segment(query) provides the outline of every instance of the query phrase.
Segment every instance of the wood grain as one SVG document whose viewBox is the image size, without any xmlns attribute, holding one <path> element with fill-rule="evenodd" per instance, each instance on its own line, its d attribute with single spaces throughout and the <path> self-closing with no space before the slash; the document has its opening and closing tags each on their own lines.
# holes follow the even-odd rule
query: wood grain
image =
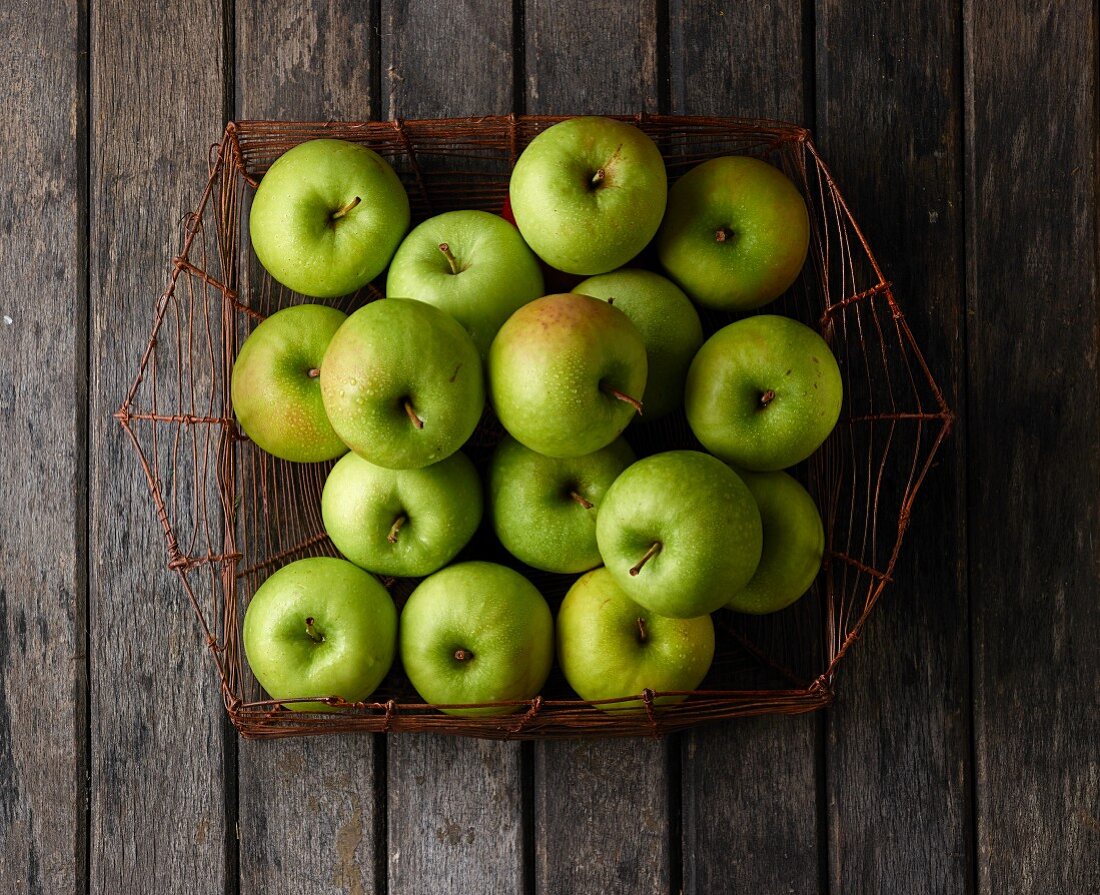
<svg viewBox="0 0 1100 895">
<path fill-rule="evenodd" d="M 967 206 L 969 547 L 973 629 L 978 883 L 981 892 L 1100 892 L 1100 543 L 1100 409 L 1097 374 L 1100 309 L 1097 302 L 1098 113 L 1096 76 L 1098 9 L 1084 0 L 1044 6 L 1016 2 L 993 7 L 966 3 Z"/>
<path fill-rule="evenodd" d="M 86 567 L 86 421 L 85 170 L 86 99 L 83 64 L 74 51 L 86 39 L 86 23 L 81 3 L 62 0 L 43 4 L 17 1 L 0 7 L 0 65 L 4 71 L 0 171 L 0 361 L 0 876 L 6 890 L 33 893 L 78 891 L 86 873 Z"/>
<path fill-rule="evenodd" d="M 517 743 L 473 740 L 435 735 L 390 736 L 388 756 L 388 796 L 389 894 L 398 895 L 429 892 L 452 893 L 518 893 L 524 891 L 527 872 L 524 854 L 523 799 L 521 780 L 521 750 Z"/>
<path fill-rule="evenodd" d="M 116 2 L 94 3 L 91 14 L 91 59 L 90 292 L 90 489 L 89 648 L 91 660 L 90 893 L 182 893 L 223 891 L 234 859 L 227 846 L 225 769 L 228 727 L 209 656 L 176 577 L 166 569 L 165 543 L 143 477 L 128 443 L 110 416 L 124 397 L 150 333 L 152 310 L 179 242 L 181 217 L 196 204 L 207 177 L 207 148 L 223 127 L 222 7 L 218 2 L 189 2 L 173 8 Z M 169 483 L 185 492 L 194 470 L 184 452 Z"/>
<path fill-rule="evenodd" d="M 716 892 L 754 892 L 813 893 L 819 890 L 818 824 L 814 761 L 817 726 L 811 717 L 752 718 L 706 726 L 684 737 L 682 758 L 684 892 L 705 895 Z"/>
<path fill-rule="evenodd" d="M 839 700 L 828 716 L 829 871 L 831 891 L 966 892 L 969 869 L 969 668 L 965 504 L 965 437 L 950 440 L 919 496 L 894 582 L 839 674 Z M 818 7 L 817 141 L 895 291 L 926 358 L 946 389 L 949 404 L 957 409 L 964 362 L 962 39 L 958 4 L 939 0 L 889 7 L 861 7 L 830 0 Z M 828 48 L 874 46 L 874 52 L 835 53 Z M 914 430 L 897 433 L 911 444 Z"/>
<path fill-rule="evenodd" d="M 659 5 L 653 0 L 624 4 L 608 0 L 563 3 L 555 0 L 527 0 L 525 18 L 526 112 L 538 114 L 581 114 L 658 112 L 662 87 L 659 81 L 657 26 Z"/>
<path fill-rule="evenodd" d="M 381 76 L 385 118 L 448 117 L 512 112 L 513 94 L 512 41 L 513 23 L 511 4 L 497 0 L 463 0 L 442 5 L 431 0 L 382 0 L 382 62 Z"/>
<path fill-rule="evenodd" d="M 742 720 L 685 734 L 682 755 L 684 892 L 704 894 L 716 891 L 817 892 L 820 873 L 817 757 L 820 721 L 815 715 Z M 803 90 L 802 4 L 789 0 L 768 6 L 678 0 L 670 5 L 670 58 L 672 111 L 679 114 L 746 115 L 804 121 L 812 114 Z"/>
<path fill-rule="evenodd" d="M 330 736 L 304 739 L 265 741 L 240 741 L 238 750 L 240 895 L 290 890 L 300 894 L 337 892 L 358 895 L 380 891 L 385 879 L 384 845 L 376 840 L 385 818 L 384 765 L 380 788 L 376 770 L 380 740 L 367 736 Z M 236 116 L 242 118 L 277 118 L 313 120 L 370 118 L 377 103 L 373 84 L 378 65 L 377 23 L 371 19 L 371 6 L 350 0 L 314 0 L 305 4 L 236 4 Z"/>
<path fill-rule="evenodd" d="M 372 19 L 372 5 L 356 0 L 309 0 L 305 2 L 274 4 L 241 2 L 235 5 L 235 70 L 236 116 L 243 118 L 281 117 L 293 120 L 365 120 L 373 116 L 378 100 L 373 86 L 378 67 L 378 22 Z"/>
<path fill-rule="evenodd" d="M 666 739 L 551 741 L 535 743 L 535 858 L 537 891 L 550 893 L 601 892 L 664 893 L 679 875 L 679 866 L 673 867 L 672 834 L 679 819 L 670 816 L 669 752 L 677 738 Z M 526 5 L 526 111 L 535 114 L 628 113 L 659 110 L 657 74 L 658 40 L 655 5 L 643 2 L 625 7 L 612 3 L 550 3 L 537 0 Z"/>
<path fill-rule="evenodd" d="M 667 769 L 669 742 L 645 740 L 580 740 L 537 743 L 535 751 L 535 851 L 538 893 L 606 892 L 611 893 L 663 893 L 669 891 L 672 875 L 670 841 L 671 804 Z"/>
<path fill-rule="evenodd" d="M 239 894 L 281 891 L 300 893 L 346 893 L 350 895 L 369 895 L 379 891 L 384 872 L 380 872 L 376 837 L 379 820 L 374 745 L 371 736 L 351 735 L 268 741 L 239 741 L 239 776 L 240 879 Z"/>
<path fill-rule="evenodd" d="M 809 47 L 803 48 L 803 20 L 801 4 L 792 0 L 781 0 L 770 5 L 728 3 L 721 0 L 670 0 L 669 64 L 671 88 L 671 112 L 679 114 L 699 114 L 777 118 L 803 121 L 803 81 Z"/>
<path fill-rule="evenodd" d="M 523 850 L 523 761 L 519 743 L 481 742 L 430 735 L 388 737 L 388 838 L 390 895 L 418 895 L 423 892 L 522 892 L 528 872 Z M 400 3 L 383 0 L 381 47 L 384 118 L 438 117 L 509 112 L 512 108 L 512 8 L 505 2 L 459 3 L 445 7 L 425 2 Z"/>
</svg>

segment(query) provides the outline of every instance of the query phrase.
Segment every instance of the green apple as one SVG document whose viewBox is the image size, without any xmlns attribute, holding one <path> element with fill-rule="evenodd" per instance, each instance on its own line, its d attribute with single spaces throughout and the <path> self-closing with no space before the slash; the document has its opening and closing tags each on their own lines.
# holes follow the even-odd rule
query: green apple
<svg viewBox="0 0 1100 895">
<path fill-rule="evenodd" d="M 351 449 L 371 463 L 389 468 L 418 468 L 438 462 L 456 452 L 476 428 L 484 405 L 484 385 L 480 358 L 470 337 L 458 322 L 437 307 L 410 299 L 388 298 L 375 301 L 353 313 L 333 338 L 322 362 L 320 381 L 324 407 L 335 431 Z"/>
<path fill-rule="evenodd" d="M 296 462 L 316 462 L 333 459 L 345 453 L 347 448 L 332 427 L 325 413 L 319 383 L 319 369 L 330 341 L 346 319 L 346 314 L 333 308 L 309 304 L 289 307 L 273 314 L 261 322 L 245 341 L 234 362 L 231 380 L 231 395 L 233 408 L 243 430 L 258 447 L 279 458 Z"/>
<path fill-rule="evenodd" d="M 690 300 L 674 283 L 656 273 L 640 269 L 625 268 L 587 279 L 574 288 L 575 292 L 607 301 L 624 312 L 637 327 L 645 342 L 648 362 L 648 374 L 643 400 L 646 422 L 666 415 L 682 403 L 684 383 L 689 365 L 704 340 L 700 318 Z"/>
<path fill-rule="evenodd" d="M 735 611 L 754 614 L 765 614 L 780 610 L 793 603 L 809 590 L 821 568 L 824 549 L 824 530 L 820 514 L 812 497 L 798 482 L 785 472 L 745 473 L 740 473 L 756 501 L 762 521 L 763 539 L 761 559 L 756 571 L 746 587 L 734 595 L 726 606 Z"/>
<path fill-rule="evenodd" d="M 490 398 L 502 425 L 518 441 L 537 452 L 553 457 L 577 457 L 595 452 L 611 443 L 642 408 L 639 398 L 645 389 L 647 365 L 645 347 L 640 333 L 623 312 L 600 300 L 569 293 L 543 297 L 522 307 L 504 324 L 491 346 L 489 358 Z"/>
<path fill-rule="evenodd" d="M 696 451 L 668 451 L 639 460 L 622 473 L 605 496 L 597 518 L 597 542 L 605 564 L 618 585 L 633 600 L 657 614 L 675 618 L 692 618 L 717 610 L 749 582 L 761 558 L 762 532 L 760 515 L 750 491 L 738 475 L 718 459 Z"/>
<path fill-rule="evenodd" d="M 454 558 L 476 532 L 482 516 L 482 491 L 478 474 L 470 460 L 460 451 L 437 463 L 423 468 L 394 470 L 375 466 L 352 452 L 337 462 L 329 474 L 322 493 L 321 508 L 324 526 L 337 549 L 354 564 L 381 575 L 401 577 L 421 577 L 436 571 Z"/>
<path fill-rule="evenodd" d="M 793 183 L 777 168 L 748 156 L 729 156 L 709 160 L 688 171 L 669 191 L 668 209 L 657 240 L 658 255 L 665 270 L 702 306 L 731 311 L 748 311 L 774 300 L 795 281 L 805 261 L 809 243 L 809 219 L 805 201 Z"/>
<path fill-rule="evenodd" d="M 274 700 L 335 696 L 348 702 L 362 702 L 378 687 L 393 662 L 396 641 L 397 613 L 390 595 L 372 575 L 341 559 L 316 557 L 296 561 L 277 570 L 257 589 L 244 615 L 243 640 L 246 656 L 255 678 Z M 296 702 L 286 706 L 297 711 L 325 711 L 327 706 L 319 702 Z"/>
<path fill-rule="evenodd" d="M 424 580 L 409 597 L 401 615 L 400 648 L 403 665 L 411 683 L 427 704 L 456 705 L 526 700 L 536 696 L 548 677 L 553 655 L 553 619 L 544 598 L 526 578 L 510 568 L 487 562 L 465 562 L 448 567 Z M 466 717 L 504 715 L 515 711 L 519 706 L 487 706 L 475 708 L 442 709 L 447 713 Z"/>
<path fill-rule="evenodd" d="M 556 124 L 534 137 L 515 164 L 509 186 L 510 208 L 521 234 L 537 255 L 552 267 L 568 273 L 590 275 L 606 272 L 626 264 L 650 242 L 660 225 L 667 198 L 667 177 L 660 151 L 648 136 L 631 124 L 602 117 L 577 117 Z"/>
<path fill-rule="evenodd" d="M 280 156 L 267 171 L 255 193 L 250 214 L 250 238 L 258 259 L 275 279 L 296 292 L 313 297 L 333 297 L 352 293 L 379 275 L 388 264 L 410 223 L 410 208 L 407 194 L 393 168 L 375 152 L 364 146 L 336 139 L 319 139 L 301 143 Z"/>
<path fill-rule="evenodd" d="M 773 315 L 758 315 L 732 323 L 712 335 L 698 352 L 689 369 L 685 390 L 685 408 L 689 424 L 702 445 L 713 454 L 739 467 L 756 471 L 772 471 L 786 468 L 809 457 L 831 433 L 839 417 L 843 396 L 843 384 L 837 362 L 825 341 L 812 329 L 789 318 Z"/>
<path fill-rule="evenodd" d="M 646 688 L 657 691 L 694 690 L 702 681 L 711 665 L 715 647 L 714 627 L 709 614 L 687 619 L 663 617 L 636 603 L 625 594 L 607 568 L 598 568 L 584 575 L 574 583 L 562 601 L 557 620 L 557 652 L 560 666 L 569 684 L 583 700 L 590 701 L 640 695 Z M 642 708 L 641 700 L 597 706 L 607 712 Z M 655 705 L 681 702 L 687 697 L 674 695 L 656 698 Z"/>
<path fill-rule="evenodd" d="M 387 278 L 386 295 L 411 297 L 436 306 L 450 314 L 464 326 L 484 359 L 494 336 L 511 314 L 524 304 L 544 294 L 542 273 L 537 260 L 515 227 L 500 217 L 481 210 L 465 210 L 445 213 L 422 222 L 405 238 L 391 262 Z"/>
<path fill-rule="evenodd" d="M 596 514 L 604 495 L 614 480 L 635 459 L 632 450 L 621 438 L 595 453 L 575 458 L 556 459 L 541 455 L 506 436 L 494 452 L 488 468 L 488 504 L 493 526 L 498 538 L 510 553 L 529 566 L 550 572 L 573 573 L 593 568 L 601 563 L 596 541 Z"/>
</svg>

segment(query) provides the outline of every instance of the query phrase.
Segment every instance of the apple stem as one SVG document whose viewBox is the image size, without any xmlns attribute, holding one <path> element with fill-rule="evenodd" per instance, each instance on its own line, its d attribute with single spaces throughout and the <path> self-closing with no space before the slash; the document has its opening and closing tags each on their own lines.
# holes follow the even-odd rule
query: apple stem
<svg viewBox="0 0 1100 895">
<path fill-rule="evenodd" d="M 454 653 L 454 657 L 457 661 L 464 662 L 473 658 L 473 654 L 472 652 L 462 648 L 457 648 Z"/>
<path fill-rule="evenodd" d="M 577 491 L 570 491 L 570 497 L 582 507 L 586 510 L 593 508 L 593 504 Z"/>
<path fill-rule="evenodd" d="M 600 185 L 604 180 L 606 176 L 605 170 L 601 166 L 591 178 L 591 185 L 596 186 Z"/>
<path fill-rule="evenodd" d="M 458 274 L 460 270 L 457 260 L 451 251 L 448 243 L 445 242 L 438 245 L 439 249 L 447 260 L 452 274 Z"/>
<path fill-rule="evenodd" d="M 604 385 L 603 388 L 606 393 L 619 400 L 631 405 L 639 415 L 643 415 L 643 406 L 642 402 L 610 386 Z"/>
<path fill-rule="evenodd" d="M 396 544 L 398 537 L 398 532 L 407 521 L 407 516 L 401 514 L 394 522 L 391 527 L 387 536 L 387 541 L 391 544 Z"/>
<path fill-rule="evenodd" d="M 733 231 L 726 227 L 720 227 L 715 234 L 715 239 L 717 243 L 724 243 L 734 235 Z"/>
<path fill-rule="evenodd" d="M 306 633 L 314 642 L 319 643 L 324 642 L 324 636 L 314 627 L 315 619 L 312 617 L 307 617 L 306 622 Z"/>
<path fill-rule="evenodd" d="M 404 400 L 404 408 L 412 424 L 418 429 L 424 429 L 424 422 L 416 413 L 408 399 Z"/>
<path fill-rule="evenodd" d="M 320 374 L 320 369 L 316 367 L 309 369 L 307 374 L 309 378 L 314 379 L 318 378 Z"/>
<path fill-rule="evenodd" d="M 637 576 L 643 567 L 650 559 L 661 551 L 662 547 L 661 542 L 657 541 L 652 544 L 636 565 L 629 570 L 629 574 L 633 577 Z"/>
<path fill-rule="evenodd" d="M 358 205 L 361 201 L 360 197 L 356 195 L 353 200 L 336 211 L 332 215 L 332 220 L 337 220 L 343 217 Z"/>
<path fill-rule="evenodd" d="M 768 389 L 760 396 L 760 408 L 762 409 L 768 406 L 776 396 L 774 390 Z"/>
<path fill-rule="evenodd" d="M 647 633 L 644 619 L 639 616 L 636 620 L 639 633 L 639 642 L 644 643 L 648 641 Z"/>
</svg>

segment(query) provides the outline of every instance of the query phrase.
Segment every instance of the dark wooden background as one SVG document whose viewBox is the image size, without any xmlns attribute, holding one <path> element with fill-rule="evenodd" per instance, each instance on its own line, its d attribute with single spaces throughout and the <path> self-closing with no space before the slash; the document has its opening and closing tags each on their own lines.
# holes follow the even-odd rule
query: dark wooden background
<svg viewBox="0 0 1100 895">
<path fill-rule="evenodd" d="M 1097 893 L 1100 889 L 1100 403 L 1098 395 L 1098 14 L 1094 2 L 772 0 L 768 3 L 701 0 L 468 1 L 9 0 L 0 5 L 0 854 L 0 891 L 36 893 L 700 893 Z M 379 118 L 518 112 L 660 112 L 774 116 L 809 124 L 871 241 L 961 421 L 922 492 L 896 581 L 840 675 L 838 704 L 822 715 L 725 723 L 661 741 L 500 744 L 422 736 L 356 737 L 261 743 L 239 741 L 226 724 L 211 668 L 177 583 L 164 567 L 164 546 L 137 466 L 111 417 L 133 372 L 181 223 L 205 179 L 207 149 L 230 117 Z"/>
</svg>

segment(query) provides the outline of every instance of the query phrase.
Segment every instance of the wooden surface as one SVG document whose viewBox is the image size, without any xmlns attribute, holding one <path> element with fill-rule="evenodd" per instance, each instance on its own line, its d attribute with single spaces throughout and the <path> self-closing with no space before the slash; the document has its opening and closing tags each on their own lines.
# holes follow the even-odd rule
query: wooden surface
<svg viewBox="0 0 1100 895">
<path fill-rule="evenodd" d="M 1098 397 L 1098 13 L 1093 3 L 986 5 L 934 0 L 909 4 L 657 2 L 398 3 L 315 0 L 292 4 L 182 0 L 170 8 L 112 0 L 16 1 L 0 11 L 5 106 L 0 157 L 0 680 L 0 888 L 14 892 L 676 893 L 763 892 L 1096 893 L 1100 888 L 1100 409 Z M 819 716 L 737 721 L 658 741 L 513 744 L 402 736 L 240 743 L 225 723 L 211 668 L 177 581 L 164 568 L 163 540 L 134 457 L 112 419 L 146 339 L 162 271 L 205 176 L 206 150 L 229 117 L 415 117 L 508 112 L 659 111 L 777 116 L 808 123 L 905 307 L 909 322 L 961 419 L 921 493 L 893 586 L 840 671 L 838 704 Z"/>
</svg>

